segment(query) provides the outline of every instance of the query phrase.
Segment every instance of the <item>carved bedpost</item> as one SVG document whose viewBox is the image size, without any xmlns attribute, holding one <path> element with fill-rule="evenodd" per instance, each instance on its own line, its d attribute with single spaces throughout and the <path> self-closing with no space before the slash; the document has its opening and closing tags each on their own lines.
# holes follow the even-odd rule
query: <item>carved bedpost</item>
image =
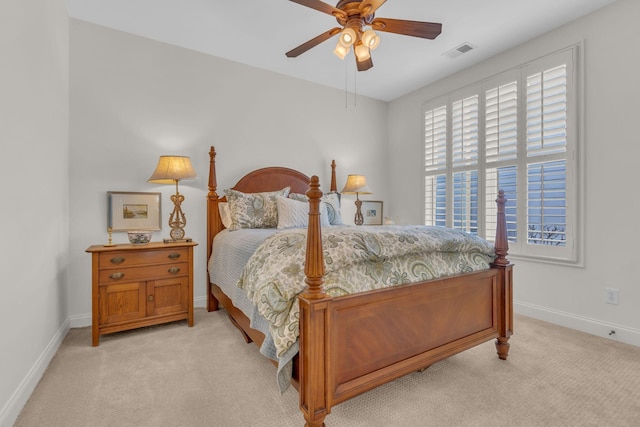
<svg viewBox="0 0 640 427">
<path fill-rule="evenodd" d="M 319 427 L 324 426 L 324 419 L 330 411 L 330 405 L 328 397 L 327 371 L 329 367 L 327 361 L 328 346 L 326 332 L 329 322 L 328 304 L 327 300 L 331 298 L 325 294 L 322 287 L 323 282 L 324 268 L 319 206 L 322 193 L 317 176 L 312 176 L 310 184 L 310 188 L 306 194 L 309 199 L 309 222 L 307 234 L 307 245 L 305 263 L 305 281 L 308 286 L 299 297 L 300 310 L 299 363 L 300 398 L 300 407 L 306 421 L 305 427 Z"/>
<path fill-rule="evenodd" d="M 217 182 L 215 164 L 215 158 L 216 154 L 214 146 L 211 146 L 209 154 L 210 158 L 210 162 L 208 186 L 209 191 L 207 197 L 207 258 L 207 264 L 212 252 L 212 247 L 213 237 L 223 228 L 221 223 L 220 216 L 218 212 L 218 201 L 219 197 L 217 193 Z M 211 284 L 209 275 L 207 271 L 207 311 L 216 311 L 218 308 L 218 301 L 211 295 Z"/>
<path fill-rule="evenodd" d="M 508 341 L 513 332 L 513 304 L 512 281 L 512 265 L 507 258 L 509 248 L 507 230 L 505 208 L 507 201 L 503 190 L 500 190 L 496 200 L 497 206 L 497 223 L 495 243 L 496 258 L 491 266 L 500 270 L 499 281 L 499 298 L 498 331 L 500 335 L 495 342 L 496 347 L 499 358 L 503 360 L 507 359 L 510 345 Z"/>
<path fill-rule="evenodd" d="M 332 160 L 331 167 L 331 175 L 330 192 L 337 192 L 336 175 L 336 164 L 335 160 Z"/>
<path fill-rule="evenodd" d="M 324 272 L 324 265 L 322 247 L 321 225 L 320 216 L 320 199 L 323 194 L 320 189 L 319 178 L 315 175 L 311 177 L 310 188 L 306 194 L 309 200 L 309 214 L 305 268 L 305 282 L 308 286 L 304 293 L 308 298 L 320 298 L 324 296 L 322 288 Z"/>
<path fill-rule="evenodd" d="M 509 249 L 508 242 L 506 222 L 505 206 L 508 200 L 505 196 L 503 190 L 499 190 L 498 198 L 496 199 L 497 207 L 497 222 L 495 242 L 495 248 L 497 257 L 494 261 L 494 265 L 508 265 L 509 262 L 506 258 Z"/>
</svg>

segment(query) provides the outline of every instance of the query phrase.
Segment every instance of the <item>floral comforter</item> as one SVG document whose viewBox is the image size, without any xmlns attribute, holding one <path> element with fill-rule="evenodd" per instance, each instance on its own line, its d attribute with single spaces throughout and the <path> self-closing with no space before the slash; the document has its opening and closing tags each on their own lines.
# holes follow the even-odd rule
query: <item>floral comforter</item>
<svg viewBox="0 0 640 427">
<path fill-rule="evenodd" d="M 322 231 L 323 252 L 325 263 L 324 289 L 326 293 L 334 297 L 403 284 L 428 280 L 463 273 L 487 269 L 495 256 L 495 250 L 492 244 L 478 237 L 455 230 L 438 227 L 416 226 L 325 227 Z M 299 307 L 296 296 L 305 289 L 304 263 L 306 248 L 306 229 L 289 229 L 270 236 L 262 243 L 248 261 L 238 282 L 238 287 L 243 288 L 262 316 L 268 320 L 278 356 L 283 355 L 297 340 L 299 333 Z"/>
</svg>

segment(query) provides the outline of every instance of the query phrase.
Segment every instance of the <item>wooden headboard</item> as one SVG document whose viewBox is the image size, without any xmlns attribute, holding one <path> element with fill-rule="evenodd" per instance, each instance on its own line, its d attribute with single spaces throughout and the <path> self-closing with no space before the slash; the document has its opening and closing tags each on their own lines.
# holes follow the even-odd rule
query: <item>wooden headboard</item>
<svg viewBox="0 0 640 427">
<path fill-rule="evenodd" d="M 304 194 L 309 188 L 310 178 L 304 174 L 292 169 L 281 167 L 267 167 L 250 172 L 240 179 L 236 185 L 232 189 L 247 193 L 252 193 L 272 191 L 276 191 L 289 186 L 291 193 L 300 193 Z"/>
<path fill-rule="evenodd" d="M 238 181 L 231 189 L 247 193 L 276 191 L 289 186 L 292 193 L 300 193 L 305 194 L 309 189 L 311 179 L 306 175 L 293 169 L 282 167 L 266 167 L 249 172 Z M 211 255 L 213 239 L 215 235 L 224 229 L 221 219 L 218 204 L 226 201 L 226 197 L 217 195 L 217 183 L 215 158 L 216 154 L 215 149 L 212 145 L 209 152 L 210 162 L 207 202 L 207 263 Z M 331 179 L 330 192 L 336 192 L 336 163 L 332 160 L 331 169 Z M 207 289 L 209 289 L 210 280 L 207 273 Z M 208 300 L 210 297 L 210 292 L 208 292 Z"/>
</svg>

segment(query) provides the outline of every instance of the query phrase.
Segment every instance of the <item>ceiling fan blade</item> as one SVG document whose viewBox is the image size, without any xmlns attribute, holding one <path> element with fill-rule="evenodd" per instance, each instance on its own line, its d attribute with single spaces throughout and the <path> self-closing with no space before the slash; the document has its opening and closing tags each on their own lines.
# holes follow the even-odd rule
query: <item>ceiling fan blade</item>
<svg viewBox="0 0 640 427">
<path fill-rule="evenodd" d="M 360 10 L 363 15 L 369 15 L 375 13 L 376 10 L 386 2 L 386 0 L 363 0 L 360 5 Z"/>
<path fill-rule="evenodd" d="M 290 1 L 316 10 L 333 16 L 342 18 L 346 18 L 346 14 L 341 10 L 334 7 L 328 4 L 318 0 L 290 0 Z"/>
<path fill-rule="evenodd" d="M 374 30 L 399 34 L 430 39 L 435 39 L 441 32 L 442 24 L 436 23 L 382 18 L 377 18 L 372 21 L 371 25 Z"/>
<path fill-rule="evenodd" d="M 310 49 L 325 41 L 340 32 L 343 28 L 335 27 L 323 33 L 308 41 L 293 49 L 286 53 L 286 57 L 296 57 L 300 55 Z"/>
<path fill-rule="evenodd" d="M 361 61 L 356 57 L 356 59 L 357 67 L 358 71 L 365 71 L 373 67 L 373 63 L 371 57 L 365 60 Z"/>
</svg>

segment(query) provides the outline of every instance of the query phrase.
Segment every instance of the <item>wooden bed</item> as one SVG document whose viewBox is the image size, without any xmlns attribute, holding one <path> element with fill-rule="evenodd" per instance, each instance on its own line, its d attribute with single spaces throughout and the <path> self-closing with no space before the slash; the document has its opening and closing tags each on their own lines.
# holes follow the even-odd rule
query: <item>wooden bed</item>
<svg viewBox="0 0 640 427">
<path fill-rule="evenodd" d="M 300 320 L 299 354 L 294 360 L 293 383 L 300 393 L 300 407 L 308 427 L 321 427 L 332 406 L 411 372 L 416 371 L 484 342 L 494 339 L 499 359 L 506 360 L 513 328 L 512 299 L 512 265 L 506 258 L 508 248 L 504 207 L 506 200 L 502 191 L 498 199 L 498 217 L 495 247 L 496 257 L 489 270 L 456 275 L 451 277 L 339 297 L 330 297 L 322 291 L 324 268 L 319 209 L 321 193 L 318 176 L 310 177 L 291 169 L 276 167 L 256 170 L 246 175 L 232 188 L 246 193 L 272 191 L 291 185 L 291 192 L 306 193 L 310 201 L 309 223 L 305 267 L 307 290 L 299 296 Z M 208 311 L 217 310 L 219 302 L 225 308 L 231 320 L 241 331 L 246 341 L 260 345 L 264 339 L 264 334 L 250 328 L 248 319 L 215 284 L 211 284 L 207 275 Z M 208 202 L 207 207 L 207 260 L 211 255 L 213 239 L 223 228 L 217 204 L 225 199 L 218 196 L 214 147 L 211 146 Z M 332 163 L 331 191 L 336 191 L 335 163 Z"/>
</svg>

